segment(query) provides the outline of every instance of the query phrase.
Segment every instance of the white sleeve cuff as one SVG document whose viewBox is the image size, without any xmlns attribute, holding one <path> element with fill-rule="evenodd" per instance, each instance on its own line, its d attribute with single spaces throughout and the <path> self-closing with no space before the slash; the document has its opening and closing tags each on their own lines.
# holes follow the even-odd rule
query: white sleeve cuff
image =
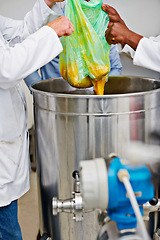
<svg viewBox="0 0 160 240">
<path fill-rule="evenodd" d="M 135 51 L 128 45 L 126 44 L 122 49 L 122 45 L 121 44 L 117 44 L 116 46 L 117 50 L 120 54 L 123 53 L 121 54 L 125 54 L 129 57 L 133 59 L 135 54 Z"/>
</svg>

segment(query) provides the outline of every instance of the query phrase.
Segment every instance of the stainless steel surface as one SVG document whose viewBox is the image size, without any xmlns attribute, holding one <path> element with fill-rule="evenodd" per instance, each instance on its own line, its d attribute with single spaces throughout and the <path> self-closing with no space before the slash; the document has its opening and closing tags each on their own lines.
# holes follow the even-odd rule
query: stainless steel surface
<svg viewBox="0 0 160 240">
<path fill-rule="evenodd" d="M 74 198 L 62 200 L 57 200 L 57 198 L 55 197 L 53 197 L 52 201 L 53 215 L 55 216 L 59 213 L 63 212 L 68 213 L 72 213 L 73 215 L 73 220 L 75 220 L 77 222 L 81 222 L 83 219 L 83 206 L 82 197 L 80 193 L 72 193 L 73 197 Z"/>
<path fill-rule="evenodd" d="M 144 204 L 143 205 L 144 215 L 144 219 L 145 217 L 148 218 L 150 213 L 152 212 L 156 212 L 160 211 L 160 198 L 158 202 L 156 205 L 152 205 L 148 202 Z"/>
<path fill-rule="evenodd" d="M 100 228 L 98 221 L 98 212 L 93 212 L 85 213 L 83 221 L 79 223 L 72 220 L 73 215 L 69 213 L 62 213 L 57 216 L 52 216 L 52 197 L 56 197 L 59 199 L 70 199 L 73 188 L 73 184 L 72 171 L 78 170 L 79 162 L 86 159 L 92 159 L 100 157 L 107 157 L 109 153 L 113 152 L 117 153 L 121 157 L 125 157 L 125 152 L 129 143 L 133 140 L 147 143 L 151 143 L 150 134 L 151 131 L 159 131 L 160 127 L 160 82 L 150 79 L 123 76 L 121 77 L 110 77 L 108 82 L 105 87 L 105 96 L 99 96 L 93 95 L 93 89 L 83 90 L 78 90 L 70 86 L 62 79 L 52 79 L 37 83 L 33 87 L 35 115 L 36 147 L 37 168 L 39 187 L 40 217 L 40 224 L 41 232 L 46 232 L 55 240 L 95 240 Z"/>
<path fill-rule="evenodd" d="M 160 240 L 160 229 L 157 229 L 157 230 L 154 235 L 153 240 Z"/>
</svg>

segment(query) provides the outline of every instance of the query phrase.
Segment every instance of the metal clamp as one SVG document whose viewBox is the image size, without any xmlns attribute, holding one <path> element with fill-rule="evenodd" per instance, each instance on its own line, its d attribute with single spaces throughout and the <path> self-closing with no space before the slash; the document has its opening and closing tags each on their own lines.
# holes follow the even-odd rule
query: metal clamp
<svg viewBox="0 0 160 240">
<path fill-rule="evenodd" d="M 57 215 L 59 213 L 64 212 L 69 213 L 73 213 L 73 219 L 77 222 L 78 222 L 82 221 L 83 217 L 83 206 L 82 197 L 80 191 L 80 184 L 79 175 L 78 171 L 74 171 L 72 175 L 74 179 L 74 190 L 72 193 L 73 198 L 68 199 L 64 200 L 59 200 L 55 197 L 53 197 L 52 201 L 53 215 Z"/>
<path fill-rule="evenodd" d="M 152 212 L 156 212 L 160 211 L 160 199 L 159 199 L 156 205 L 152 205 L 148 202 L 144 204 L 143 205 L 144 214 L 143 215 L 144 220 L 147 220 L 145 221 L 149 220 L 149 213 Z"/>
</svg>

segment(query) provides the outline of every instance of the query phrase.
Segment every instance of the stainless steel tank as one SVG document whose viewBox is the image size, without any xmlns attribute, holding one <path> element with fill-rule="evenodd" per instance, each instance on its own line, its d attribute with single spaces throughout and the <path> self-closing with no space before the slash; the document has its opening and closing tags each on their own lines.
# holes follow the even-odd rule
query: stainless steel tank
<svg viewBox="0 0 160 240">
<path fill-rule="evenodd" d="M 150 133 L 154 131 L 160 132 L 160 82 L 152 79 L 137 77 L 120 76 L 122 77 L 110 77 L 105 86 L 105 95 L 99 96 L 93 94 L 93 89 L 79 90 L 72 87 L 65 81 L 62 78 L 50 79 L 35 84 L 32 89 L 34 98 L 35 128 L 36 142 L 36 152 L 40 213 L 40 227 L 41 233 L 47 233 L 53 240 L 95 240 L 100 227 L 97 217 L 97 212 L 88 212 L 83 214 L 83 220 L 79 222 L 73 221 L 73 213 L 62 213 L 56 216 L 52 216 L 52 198 L 65 199 L 70 198 L 73 190 L 73 179 L 72 175 L 73 171 L 78 169 L 79 161 L 101 157 L 107 157 L 110 153 L 115 152 L 121 157 L 125 157 L 125 153 L 129 143 L 132 141 L 142 141 L 146 143 L 151 143 Z"/>
</svg>

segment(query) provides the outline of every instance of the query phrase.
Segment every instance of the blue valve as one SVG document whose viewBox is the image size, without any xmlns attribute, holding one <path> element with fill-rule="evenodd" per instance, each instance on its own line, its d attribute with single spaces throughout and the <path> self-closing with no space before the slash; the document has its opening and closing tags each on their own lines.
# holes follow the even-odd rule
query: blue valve
<svg viewBox="0 0 160 240">
<path fill-rule="evenodd" d="M 147 166 L 143 164 L 134 166 L 130 165 L 126 165 L 122 164 L 120 158 L 113 158 L 108 169 L 108 193 L 109 197 L 108 206 L 108 214 L 109 218 L 116 222 L 119 230 L 126 229 L 137 228 L 137 220 L 132 207 L 125 187 L 123 183 L 119 179 L 117 175 L 120 169 L 124 169 L 128 171 L 130 177 L 130 181 L 138 203 L 140 207 L 141 214 L 143 215 L 143 209 L 142 205 L 148 201 L 150 201 L 154 196 L 154 189 L 153 185 L 151 181 L 151 174 Z"/>
</svg>

